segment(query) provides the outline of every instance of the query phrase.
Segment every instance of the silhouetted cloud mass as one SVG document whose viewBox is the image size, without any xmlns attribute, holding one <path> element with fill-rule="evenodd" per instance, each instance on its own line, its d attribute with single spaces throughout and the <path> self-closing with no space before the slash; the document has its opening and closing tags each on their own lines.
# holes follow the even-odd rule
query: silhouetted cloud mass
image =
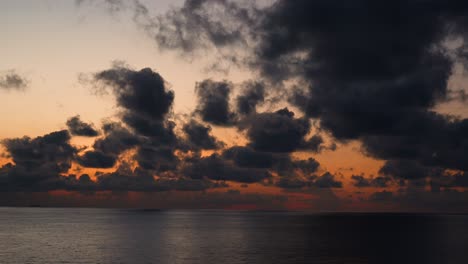
<svg viewBox="0 0 468 264">
<path fill-rule="evenodd" d="M 271 177 L 271 174 L 266 170 L 261 169 L 240 167 L 228 161 L 223 159 L 217 154 L 213 154 L 209 156 L 197 159 L 190 163 L 184 168 L 183 173 L 193 179 L 201 179 L 205 178 L 218 181 L 233 181 L 247 183 L 261 182 L 263 180 Z"/>
<path fill-rule="evenodd" d="M 316 178 L 314 182 L 313 181 L 313 186 L 315 186 L 319 188 L 342 188 L 343 185 L 342 182 L 336 179 L 335 175 L 332 174 L 328 172 L 327 172 L 322 175 Z"/>
<path fill-rule="evenodd" d="M 195 92 L 198 100 L 198 106 L 196 112 L 199 114 L 203 121 L 216 125 L 225 126 L 232 125 L 235 119 L 235 113 L 231 111 L 229 103 L 231 90 L 232 90 L 232 83 L 225 81 L 219 82 L 213 81 L 208 79 L 196 84 Z"/>
<path fill-rule="evenodd" d="M 241 94 L 236 98 L 237 110 L 240 114 L 244 115 L 248 115 L 256 112 L 256 107 L 264 101 L 265 97 L 265 84 L 260 82 L 248 82 L 245 83 Z"/>
<path fill-rule="evenodd" d="M 139 138 L 119 123 L 112 122 L 110 123 L 105 123 L 102 128 L 104 133 L 104 137 L 96 139 L 92 147 L 97 151 L 110 155 L 118 156 L 123 152 L 132 148 L 136 147 L 142 140 Z"/>
<path fill-rule="evenodd" d="M 456 63 L 466 64 L 467 21 L 468 6 L 458 1 L 393 1 L 377 4 L 368 0 L 360 0 L 351 4 L 340 1 L 293 1 L 279 0 L 268 6 L 262 7 L 239 2 L 206 0 L 202 1 L 186 1 L 181 8 L 172 10 L 155 22 L 155 38 L 162 47 L 190 51 L 198 48 L 207 49 L 207 43 L 218 49 L 227 48 L 243 50 L 248 55 L 237 60 L 258 72 L 265 78 L 277 82 L 301 79 L 303 85 L 292 89 L 290 101 L 302 110 L 308 117 L 320 120 L 320 126 L 340 141 L 360 140 L 367 154 L 380 159 L 413 161 L 426 166 L 436 166 L 449 169 L 467 170 L 468 120 L 444 115 L 433 111 L 434 106 L 449 99 L 448 80 Z M 298 145 L 299 134 L 290 141 L 295 142 L 273 150 L 289 150 Z M 267 145 L 257 141 L 253 130 L 250 134 L 254 147 L 268 149 Z M 241 112 L 251 112 L 251 104 L 241 100 Z M 222 20 L 211 20 L 222 9 L 226 14 Z M 461 39 L 461 45 L 449 47 L 447 42 Z M 220 6 L 219 10 L 210 10 L 212 5 Z M 262 116 L 261 121 L 269 120 L 271 116 Z M 191 21 L 203 23 L 185 23 Z"/>
<path fill-rule="evenodd" d="M 94 137 L 99 135 L 98 131 L 90 124 L 86 123 L 81 120 L 79 115 L 77 115 L 67 120 L 66 124 L 71 134 L 77 136 Z"/>
<path fill-rule="evenodd" d="M 224 150 L 222 156 L 226 160 L 232 161 L 236 166 L 244 168 L 251 168 L 268 170 L 269 172 L 273 172 L 277 174 L 281 177 L 293 177 L 299 173 L 305 176 L 310 176 L 317 171 L 320 165 L 319 162 L 312 158 L 305 160 L 298 160 L 292 159 L 289 153 L 282 153 L 258 151 L 250 147 L 235 146 Z"/>
<path fill-rule="evenodd" d="M 41 137 L 31 138 L 27 137 L 2 140 L 2 143 L 8 152 L 14 164 L 9 163 L 0 168 L 0 191 L 44 191 L 65 188 L 65 178 L 61 175 L 65 175 L 71 167 L 77 149 L 70 144 L 70 134 L 65 130 L 50 133 Z"/>
<path fill-rule="evenodd" d="M 361 175 L 352 175 L 351 178 L 355 187 L 363 188 L 368 187 L 376 187 L 383 188 L 388 187 L 392 180 L 392 178 L 387 176 L 379 176 L 372 178 L 367 178 Z"/>
<path fill-rule="evenodd" d="M 150 68 L 136 70 L 119 63 L 92 75 L 91 82 L 97 90 L 109 91 L 114 95 L 119 112 L 116 121 L 103 123 L 101 136 L 94 127 L 75 116 L 67 121 L 68 130 L 54 132 L 37 138 L 14 138 L 1 141 L 13 161 L 0 168 L 0 191 L 44 191 L 60 189 L 82 191 L 135 191 L 198 190 L 226 186 L 226 182 L 257 183 L 284 188 L 291 192 L 318 191 L 337 200 L 331 189 L 344 187 L 341 175 L 322 171 L 319 162 L 313 158 L 297 159 L 296 151 L 318 153 L 323 150 L 336 148 L 337 144 L 325 145 L 329 140 L 345 144 L 351 141 L 360 141 L 363 154 L 384 161 L 377 177 L 352 175 L 353 186 L 378 188 L 397 187 L 401 189 L 389 191 L 380 189 L 368 197 L 369 201 L 404 203 L 408 206 L 430 204 L 435 208 L 467 197 L 456 187 L 468 187 L 468 119 L 437 112 L 439 103 L 460 99 L 465 93 L 455 93 L 447 87 L 455 66 L 468 66 L 468 4 L 455 0 L 400 0 L 380 2 L 369 0 L 346 1 L 334 0 L 278 0 L 264 6 L 252 1 L 208 0 L 189 0 L 159 16 L 151 16 L 148 8 L 138 1 L 105 0 L 111 11 L 133 8 L 135 21 L 156 41 L 160 48 L 178 50 L 185 53 L 214 52 L 214 56 L 251 71 L 254 79 L 239 86 L 228 80 L 217 81 L 205 79 L 195 85 L 197 105 L 189 120 L 177 120 L 172 111 L 175 95 L 161 75 Z M 237 129 L 248 142 L 226 146 L 212 134 L 212 126 Z M 16 74 L 0 75 L 0 89 L 20 89 L 26 87 L 28 81 Z M 66 175 L 73 162 L 85 168 L 116 168 L 113 172 L 97 173 L 93 179 L 88 175 Z M 71 145 L 69 135 L 97 137 L 91 149 L 79 149 Z M 82 5 L 86 0 L 78 0 L 76 5 Z M 236 196 L 239 192 L 231 191 L 229 195 Z"/>
<path fill-rule="evenodd" d="M 116 156 L 115 156 L 111 154 L 104 154 L 103 152 L 97 151 L 87 151 L 81 156 L 77 159 L 79 164 L 85 167 L 96 168 L 111 168 L 115 165 L 116 161 Z"/>
<path fill-rule="evenodd" d="M 115 63 L 113 68 L 96 73 L 94 77 L 96 81 L 100 81 L 112 88 L 117 100 L 118 105 L 128 111 L 124 115 L 124 120 L 129 121 L 126 118 L 138 117 L 142 119 L 147 119 L 151 121 L 156 120 L 163 120 L 170 110 L 174 99 L 174 93 L 166 88 L 165 80 L 157 73 L 148 68 L 141 69 L 140 71 L 136 71 Z M 129 122 L 130 126 L 135 124 Z"/>
<path fill-rule="evenodd" d="M 140 166 L 146 169 L 158 171 L 165 171 L 175 169 L 179 159 L 173 154 L 179 142 L 174 131 L 175 123 L 168 119 L 172 106 L 174 98 L 174 94 L 172 90 L 167 89 L 164 79 L 157 73 L 148 68 L 137 71 L 120 64 L 114 64 L 113 68 L 99 72 L 94 75 L 94 79 L 97 84 L 97 88 L 103 88 L 98 84 L 104 84 L 105 88 L 109 86 L 116 97 L 117 103 L 123 110 L 121 120 L 133 131 L 129 131 L 122 127 L 118 132 L 128 140 L 124 142 L 117 142 L 117 146 L 128 147 L 134 146 L 138 144 L 137 151 L 134 157 Z M 111 131 L 110 136 L 116 135 Z M 119 138 L 113 137 L 113 139 L 120 140 Z M 98 141 L 96 143 L 106 142 L 104 141 Z M 108 147 L 113 148 L 112 143 Z"/>
<path fill-rule="evenodd" d="M 197 148 L 210 150 L 211 149 L 217 149 L 223 146 L 223 143 L 219 141 L 209 133 L 211 132 L 211 126 L 206 126 L 194 120 L 191 120 L 183 126 L 183 130 L 187 137 L 190 144 Z"/>
<path fill-rule="evenodd" d="M 257 114 L 248 118 L 245 127 L 252 148 L 262 151 L 275 152 L 290 152 L 308 146 L 305 140 L 305 136 L 309 133 L 311 127 L 308 119 L 304 118 L 295 118 L 294 113 L 287 108 L 283 108 L 275 112 L 267 112 Z"/>
</svg>

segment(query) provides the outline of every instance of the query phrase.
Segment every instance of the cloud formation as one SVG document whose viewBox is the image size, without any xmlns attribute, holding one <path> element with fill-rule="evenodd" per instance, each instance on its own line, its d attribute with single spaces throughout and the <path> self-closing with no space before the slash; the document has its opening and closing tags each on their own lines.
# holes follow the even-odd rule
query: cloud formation
<svg viewBox="0 0 468 264">
<path fill-rule="evenodd" d="M 223 143 L 219 141 L 209 133 L 211 132 L 211 126 L 206 126 L 200 123 L 195 120 L 191 120 L 182 127 L 183 131 L 186 135 L 190 145 L 191 145 L 195 148 L 198 148 L 208 150 L 218 149 L 224 145 Z"/>
<path fill-rule="evenodd" d="M 215 125 L 226 126 L 232 125 L 236 118 L 235 113 L 231 111 L 229 101 L 233 84 L 226 81 L 217 82 L 208 79 L 196 84 L 195 92 L 199 103 L 195 113 L 199 114 L 202 120 Z"/>
<path fill-rule="evenodd" d="M 0 72 L 0 89 L 9 90 L 22 90 L 28 87 L 29 83 L 29 81 L 24 77 L 12 70 L 5 72 Z"/>
<path fill-rule="evenodd" d="M 456 63 L 466 63 L 467 22 L 464 18 L 468 12 L 468 6 L 457 1 L 394 1 L 378 4 L 365 0 L 347 4 L 337 1 L 293 1 L 279 0 L 268 6 L 262 7 L 239 2 L 206 0 L 202 1 L 186 1 L 182 7 L 170 11 L 155 22 L 155 38 L 162 47 L 190 51 L 198 48 L 205 49 L 210 45 L 216 49 L 230 48 L 243 50 L 247 55 L 239 61 L 273 83 L 301 79 L 301 86 L 292 88 L 290 101 L 299 108 L 310 118 L 319 120 L 320 127 L 340 141 L 359 140 L 367 154 L 378 159 L 415 161 L 423 166 L 441 167 L 446 169 L 467 170 L 467 120 L 441 114 L 432 110 L 437 104 L 449 99 L 448 80 Z M 261 148 L 268 148 L 256 140 L 255 133 L 251 131 L 252 145 Z M 241 112 L 251 112 L 251 106 L 241 100 Z M 214 20 L 221 9 L 226 13 L 223 20 Z M 446 43 L 458 39 L 462 43 L 454 48 Z M 290 149 L 298 145 L 297 137 L 293 137 L 292 144 L 283 148 Z M 213 4 L 221 7 L 215 10 L 208 8 Z M 195 20 L 202 23 L 181 23 Z M 261 122 L 270 118 L 263 115 Z"/>
<path fill-rule="evenodd" d="M 12 191 L 46 191 L 56 189 L 64 188 L 64 177 L 61 177 L 66 174 L 71 167 L 77 149 L 69 143 L 70 134 L 65 130 L 50 133 L 41 137 L 33 138 L 26 137 L 20 138 L 6 139 L 1 142 L 8 152 L 14 164 L 9 163 L 0 168 L 0 190 L 9 192 Z"/>
<path fill-rule="evenodd" d="M 121 121 L 133 131 L 130 131 L 120 125 L 115 125 L 119 133 L 127 139 L 125 142 L 112 142 L 123 147 L 122 151 L 124 151 L 126 146 L 131 147 L 137 147 L 137 152 L 134 157 L 140 166 L 146 169 L 158 171 L 165 171 L 173 169 L 177 166 L 178 160 L 174 153 L 178 143 L 178 139 L 174 131 L 175 123 L 168 119 L 174 99 L 174 92 L 168 89 L 164 80 L 159 74 L 148 68 L 137 71 L 120 64 L 115 64 L 112 68 L 94 74 L 94 80 L 97 88 L 105 89 L 110 88 L 116 98 L 117 104 L 122 110 Z M 112 130 L 109 136 L 113 136 L 112 140 L 119 140 L 122 138 L 117 138 Z M 107 145 L 112 148 L 111 144 Z"/>
<path fill-rule="evenodd" d="M 254 113 L 256 113 L 257 107 L 260 104 L 265 100 L 265 83 L 261 82 L 256 82 L 250 81 L 245 83 L 243 87 L 242 92 L 236 99 L 237 111 L 242 115 L 248 115 Z"/>
<path fill-rule="evenodd" d="M 364 154 L 384 161 L 377 178 L 351 175 L 352 184 L 359 188 L 381 188 L 368 198 L 374 202 L 394 201 L 410 204 L 427 201 L 436 204 L 436 196 L 447 201 L 464 196 L 457 188 L 468 186 L 466 176 L 468 169 L 468 120 L 437 112 L 437 105 L 465 96 L 449 90 L 449 81 L 455 66 L 467 66 L 468 20 L 468 5 L 454 0 L 403 1 L 398 0 L 378 3 L 368 0 L 360 0 L 350 3 L 343 1 L 278 0 L 264 6 L 248 1 L 210 0 L 186 0 L 182 6 L 171 8 L 167 13 L 153 17 L 148 8 L 138 2 L 103 1 L 113 12 L 133 7 L 135 21 L 164 49 L 173 49 L 186 53 L 213 52 L 231 63 L 252 71 L 256 78 L 241 85 L 241 89 L 229 80 L 217 81 L 206 78 L 195 85 L 197 105 L 188 121 L 178 120 L 172 111 L 175 95 L 161 75 L 150 68 L 138 70 L 119 64 L 94 74 L 91 81 L 95 88 L 112 92 L 119 110 L 116 121 L 103 124 L 101 136 L 93 126 L 82 121 L 77 115 L 66 122 L 72 136 L 97 137 L 91 149 L 78 149 L 69 143 L 71 135 L 66 131 L 59 131 L 38 138 L 7 139 L 3 143 L 13 162 L 2 167 L 0 173 L 3 191 L 53 190 L 57 189 L 153 192 L 169 190 L 197 190 L 225 186 L 226 182 L 257 183 L 300 192 L 309 189 L 340 189 L 347 183 L 331 173 L 321 170 L 319 162 L 312 158 L 300 160 L 295 157 L 296 151 L 318 153 L 337 145 L 325 146 L 329 139 L 345 144 L 352 141 L 360 141 Z M 245 136 L 247 143 L 226 147 L 211 131 L 220 127 L 235 129 Z M 86 174 L 77 177 L 66 173 L 74 162 L 84 168 L 116 168 L 112 173 L 96 173 L 95 179 Z M 0 88 L 15 89 L 25 87 L 26 83 L 20 76 L 10 74 L 0 80 Z M 423 189 L 429 184 L 431 191 Z M 391 187 L 399 190 L 382 190 Z"/>
<path fill-rule="evenodd" d="M 249 117 L 244 122 L 244 124 L 240 125 L 241 129 L 245 129 L 247 136 L 250 140 L 250 146 L 255 149 L 260 151 L 275 152 L 292 152 L 299 149 L 304 149 L 308 148 L 312 150 L 318 151 L 319 147 L 323 142 L 313 138 L 312 140 L 306 141 L 305 136 L 309 133 L 311 128 L 309 120 L 306 118 L 294 118 L 295 113 L 286 108 L 284 108 L 274 112 L 269 112 L 259 113 Z"/>
<path fill-rule="evenodd" d="M 385 176 L 379 176 L 372 178 L 367 178 L 362 175 L 352 175 L 351 178 L 352 181 L 354 186 L 360 188 L 370 187 L 374 187 L 383 188 L 388 187 L 392 180 L 392 178 Z"/>
<path fill-rule="evenodd" d="M 99 132 L 90 124 L 86 123 L 81 120 L 79 115 L 77 115 L 67 120 L 66 124 L 71 134 L 77 136 L 94 137 L 99 135 Z"/>
</svg>

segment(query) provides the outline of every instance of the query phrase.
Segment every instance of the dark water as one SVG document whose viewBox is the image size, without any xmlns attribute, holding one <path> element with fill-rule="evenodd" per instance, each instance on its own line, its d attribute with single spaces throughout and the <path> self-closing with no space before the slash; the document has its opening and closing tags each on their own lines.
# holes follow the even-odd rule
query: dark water
<svg viewBox="0 0 468 264">
<path fill-rule="evenodd" d="M 4 208 L 0 208 L 0 263 L 198 263 L 219 263 L 223 264 L 248 263 L 468 263 L 468 216 L 462 215 L 363 214 L 324 214 L 308 215 L 295 213 L 210 211 L 157 211 L 94 209 Z"/>
</svg>

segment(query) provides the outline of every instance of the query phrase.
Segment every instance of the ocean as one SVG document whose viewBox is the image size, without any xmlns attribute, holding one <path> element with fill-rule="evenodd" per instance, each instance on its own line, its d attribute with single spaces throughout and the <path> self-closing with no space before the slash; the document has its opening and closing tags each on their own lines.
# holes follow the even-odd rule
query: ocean
<svg viewBox="0 0 468 264">
<path fill-rule="evenodd" d="M 134 263 L 138 264 L 151 263 L 171 264 L 188 263 L 214 263 L 219 264 L 262 263 L 348 263 L 468 263 L 468 215 L 410 214 L 309 214 L 294 212 L 258 212 L 203 210 L 144 210 L 69 208 L 0 208 L 0 263 L 8 264 L 13 263 L 29 264 L 44 263 Z"/>
</svg>

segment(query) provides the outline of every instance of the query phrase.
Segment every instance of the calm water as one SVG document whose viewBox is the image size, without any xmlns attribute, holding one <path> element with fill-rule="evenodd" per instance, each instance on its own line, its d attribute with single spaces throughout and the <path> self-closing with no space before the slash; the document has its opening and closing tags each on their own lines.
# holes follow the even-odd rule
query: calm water
<svg viewBox="0 0 468 264">
<path fill-rule="evenodd" d="M 307 215 L 294 213 L 202 211 L 153 211 L 98 209 L 18 208 L 0 208 L 0 263 L 198 263 L 220 263 L 224 264 L 247 263 L 468 263 L 468 216 L 462 215 L 356 214 L 341 214 Z"/>
</svg>

